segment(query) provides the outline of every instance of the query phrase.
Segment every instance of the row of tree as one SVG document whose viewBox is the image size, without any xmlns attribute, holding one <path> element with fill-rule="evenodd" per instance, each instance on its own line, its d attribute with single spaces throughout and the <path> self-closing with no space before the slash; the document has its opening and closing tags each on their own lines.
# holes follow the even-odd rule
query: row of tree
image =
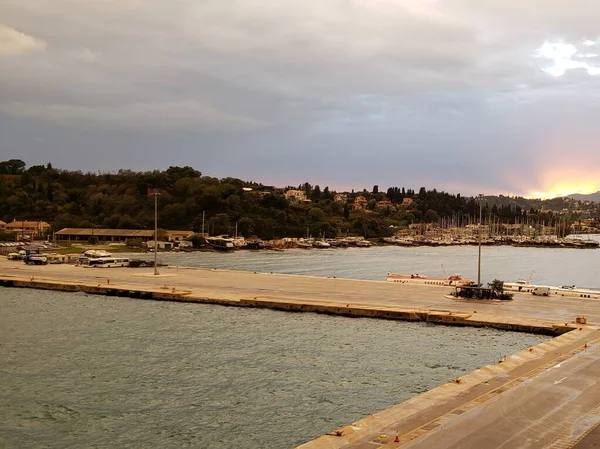
<svg viewBox="0 0 600 449">
<path fill-rule="evenodd" d="M 304 191 L 311 202 L 294 203 L 285 199 L 283 190 L 233 178 L 219 179 L 207 176 L 192 167 L 171 167 L 163 171 L 136 172 L 122 169 L 116 173 L 88 173 L 57 169 L 51 165 L 26 167 L 24 161 L 14 160 L 0 162 L 0 219 L 7 221 L 14 219 L 31 219 L 47 221 L 57 230 L 68 227 L 91 227 L 137 229 L 152 229 L 154 225 L 154 200 L 151 194 L 155 188 L 159 194 L 158 205 L 160 227 L 166 229 L 188 229 L 212 234 L 237 233 L 247 236 L 254 235 L 267 239 L 282 237 L 300 237 L 306 234 L 331 237 L 350 234 L 374 237 L 391 235 L 398 229 L 413 223 L 428 222 L 451 222 L 456 225 L 475 221 L 481 207 L 483 216 L 513 222 L 526 215 L 531 219 L 556 220 L 556 215 L 534 209 L 525 211 L 517 204 L 495 205 L 487 197 L 485 203 L 479 203 L 474 199 L 423 188 L 417 191 L 392 186 L 383 194 L 376 185 L 372 191 L 348 192 L 346 202 L 334 202 L 334 192 L 308 183 L 295 187 Z M 365 197 L 368 206 L 363 210 L 352 210 L 352 204 L 358 195 Z M 405 198 L 412 198 L 413 204 L 409 207 L 395 207 Z M 381 200 L 390 200 L 393 207 L 377 207 Z"/>
</svg>

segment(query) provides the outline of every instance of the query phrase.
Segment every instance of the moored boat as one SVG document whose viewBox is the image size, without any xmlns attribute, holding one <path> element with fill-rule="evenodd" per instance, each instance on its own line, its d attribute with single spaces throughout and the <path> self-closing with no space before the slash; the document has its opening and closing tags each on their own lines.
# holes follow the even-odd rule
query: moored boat
<svg viewBox="0 0 600 449">
<path fill-rule="evenodd" d="M 318 248 L 330 248 L 331 246 L 329 243 L 323 240 L 315 240 L 313 243 L 313 247 Z"/>
<path fill-rule="evenodd" d="M 508 291 L 514 291 L 524 293 L 530 293 L 536 296 L 558 296 L 568 298 L 581 298 L 600 299 L 600 290 L 584 288 L 579 288 L 573 285 L 567 286 L 552 286 L 531 284 L 529 281 L 518 281 L 515 283 L 504 283 L 504 289 Z"/>
<path fill-rule="evenodd" d="M 125 267 L 128 267 L 130 263 L 130 259 L 125 257 L 104 257 L 100 258 L 92 258 L 88 259 L 86 263 L 81 266 L 85 267 L 100 268 Z"/>
<path fill-rule="evenodd" d="M 432 285 L 455 286 L 468 285 L 475 284 L 475 282 L 468 279 L 464 279 L 461 275 L 457 274 L 444 277 L 430 277 L 417 274 L 400 274 L 388 273 L 386 279 L 387 282 L 404 283 L 422 285 Z"/>
<path fill-rule="evenodd" d="M 325 241 L 328 243 L 329 243 L 330 247 L 342 248 L 346 248 L 349 246 L 348 245 L 347 241 L 343 240 L 333 239 L 329 239 Z"/>
<path fill-rule="evenodd" d="M 235 247 L 234 243 L 234 239 L 230 238 L 225 235 L 220 236 L 210 237 L 206 237 L 206 242 L 214 249 L 225 251 L 233 250 Z"/>
<path fill-rule="evenodd" d="M 511 283 L 506 281 L 503 285 L 503 289 L 507 291 L 514 292 L 527 292 L 525 293 L 532 292 L 537 286 L 529 281 L 531 280 L 517 280 L 517 282 Z"/>
<path fill-rule="evenodd" d="M 569 298 L 579 298 L 600 299 L 600 290 L 589 289 L 583 288 L 578 288 L 574 286 L 550 287 L 545 287 L 539 286 L 531 292 L 535 295 L 554 296 L 559 296 Z"/>
<path fill-rule="evenodd" d="M 305 249 L 309 249 L 313 247 L 313 244 L 311 240 L 299 239 L 296 241 L 296 245 L 298 248 Z"/>
<path fill-rule="evenodd" d="M 257 238 L 255 239 L 248 239 L 246 242 L 246 248 L 249 249 L 261 249 L 265 248 L 265 244 L 263 240 Z"/>
</svg>

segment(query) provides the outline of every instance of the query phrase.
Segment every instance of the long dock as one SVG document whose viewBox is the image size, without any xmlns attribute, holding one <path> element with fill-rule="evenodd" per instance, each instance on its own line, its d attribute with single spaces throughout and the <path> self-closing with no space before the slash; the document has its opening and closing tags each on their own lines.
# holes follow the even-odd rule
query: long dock
<svg viewBox="0 0 600 449">
<path fill-rule="evenodd" d="M 164 267 L 156 277 L 151 269 L 110 268 L 84 268 L 67 265 L 32 266 L 0 259 L 0 286 L 83 292 L 140 299 L 194 302 L 246 307 L 263 307 L 281 310 L 335 314 L 347 316 L 423 321 L 447 325 L 483 326 L 516 331 L 536 332 L 556 336 L 550 340 L 447 383 L 407 401 L 343 427 L 303 445 L 302 449 L 370 448 L 386 447 L 461 448 L 502 447 L 571 447 L 587 437 L 600 421 L 600 390 L 597 386 L 600 368 L 600 301 L 591 299 L 539 297 L 528 294 L 515 295 L 514 301 L 472 301 L 449 299 L 450 287 L 399 285 L 382 281 L 368 281 L 181 267 Z"/>
</svg>

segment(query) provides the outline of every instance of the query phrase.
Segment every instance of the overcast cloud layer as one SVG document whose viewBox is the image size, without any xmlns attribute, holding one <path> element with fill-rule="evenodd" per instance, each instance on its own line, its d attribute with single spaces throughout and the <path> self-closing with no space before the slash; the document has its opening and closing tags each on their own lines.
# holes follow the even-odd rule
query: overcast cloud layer
<svg viewBox="0 0 600 449">
<path fill-rule="evenodd" d="M 280 185 L 297 184 L 304 181 L 345 189 L 378 186 L 428 187 L 466 194 L 592 191 L 600 189 L 600 128 L 598 122 L 600 99 L 600 2 L 583 0 L 285 0 L 111 0 L 82 2 L 75 0 L 1 0 L 0 5 L 0 158 L 20 157 L 30 164 L 52 162 L 55 166 L 83 170 L 150 169 L 189 164 L 212 176 L 232 176 Z"/>
</svg>

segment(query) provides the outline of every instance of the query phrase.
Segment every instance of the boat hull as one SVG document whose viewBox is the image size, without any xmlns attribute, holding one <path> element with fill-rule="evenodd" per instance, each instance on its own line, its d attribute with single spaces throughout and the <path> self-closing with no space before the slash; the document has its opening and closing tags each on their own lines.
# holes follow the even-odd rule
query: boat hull
<svg viewBox="0 0 600 449">
<path fill-rule="evenodd" d="M 396 274 L 388 273 L 385 281 L 404 284 L 425 285 L 452 286 L 457 286 L 470 285 L 474 284 L 474 281 L 467 279 L 463 279 L 461 276 L 457 275 L 446 277 L 430 277 L 419 275 Z"/>
</svg>

